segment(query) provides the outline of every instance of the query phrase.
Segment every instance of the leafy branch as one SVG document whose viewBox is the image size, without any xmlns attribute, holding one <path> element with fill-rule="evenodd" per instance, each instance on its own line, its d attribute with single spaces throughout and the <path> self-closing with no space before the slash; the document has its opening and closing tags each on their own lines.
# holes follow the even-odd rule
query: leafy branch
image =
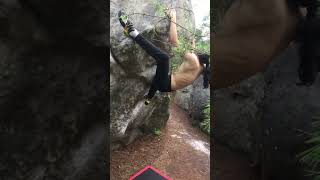
<svg viewBox="0 0 320 180">
<path fill-rule="evenodd" d="M 320 119 L 315 117 L 316 121 L 312 123 L 312 128 L 313 126 L 314 130 L 311 135 L 311 138 L 305 142 L 309 145 L 312 147 L 310 147 L 306 150 L 298 155 L 298 158 L 299 156 L 301 162 L 306 165 L 306 171 L 307 175 L 312 177 L 315 180 L 316 180 L 320 179 L 320 132 Z"/>
<path fill-rule="evenodd" d="M 166 19 L 175 24 L 184 30 L 189 31 L 187 32 L 191 33 L 191 35 L 199 37 L 207 37 L 211 34 L 203 35 L 196 34 L 194 31 L 192 31 L 181 25 L 171 20 L 169 17 L 163 16 L 152 15 L 144 13 L 138 13 L 134 12 L 136 13 L 131 13 L 128 15 L 139 15 L 152 17 L 159 18 L 161 19 L 158 21 L 161 21 L 165 19 Z"/>
</svg>

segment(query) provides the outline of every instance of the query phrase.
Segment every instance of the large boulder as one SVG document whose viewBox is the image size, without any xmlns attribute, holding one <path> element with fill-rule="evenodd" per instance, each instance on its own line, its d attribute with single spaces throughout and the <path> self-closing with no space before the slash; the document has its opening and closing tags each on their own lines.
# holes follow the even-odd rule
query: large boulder
<svg viewBox="0 0 320 180">
<path fill-rule="evenodd" d="M 125 1 L 112 1 L 110 9 L 110 44 L 111 48 L 110 61 L 110 76 L 111 80 L 110 89 L 110 100 L 111 104 L 110 109 L 111 124 L 110 125 L 112 150 L 122 145 L 126 145 L 133 141 L 138 136 L 146 132 L 152 131 L 156 128 L 162 128 L 168 119 L 169 115 L 168 109 L 170 100 L 165 93 L 157 93 L 148 106 L 144 105 L 144 100 L 143 96 L 148 92 L 152 79 L 155 74 L 156 65 L 154 59 L 150 56 L 137 44 L 130 38 L 126 37 L 123 33 L 123 29 L 118 20 L 117 14 L 120 9 L 124 9 L 129 14 L 129 18 L 133 21 L 135 27 L 142 33 L 144 37 L 152 42 L 170 55 L 171 48 L 168 44 L 168 34 L 170 22 L 166 17 L 163 11 L 165 7 L 181 7 L 177 9 L 177 23 L 190 29 L 194 26 L 194 18 L 192 12 L 185 9 L 192 9 L 190 0 L 178 0 L 174 1 L 168 0 L 151 1 L 147 0 L 138 1 L 134 0 L 127 0 Z M 178 28 L 178 34 L 183 32 Z"/>
<path fill-rule="evenodd" d="M 105 126 L 107 105 L 105 81 L 106 77 L 107 26 L 105 19 L 107 10 L 105 1 L 98 0 L 88 1 L 83 0 L 75 1 L 50 0 L 46 1 L 34 0 L 17 1 L 1 0 L 0 5 L 0 117 L 0 173 L 1 179 L 21 179 L 25 180 L 60 179 L 105 179 L 106 136 L 107 132 Z"/>
</svg>

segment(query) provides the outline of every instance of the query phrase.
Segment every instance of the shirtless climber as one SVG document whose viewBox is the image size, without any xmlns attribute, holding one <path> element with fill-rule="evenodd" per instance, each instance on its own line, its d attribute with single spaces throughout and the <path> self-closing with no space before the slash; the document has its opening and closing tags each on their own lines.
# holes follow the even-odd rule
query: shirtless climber
<svg viewBox="0 0 320 180">
<path fill-rule="evenodd" d="M 119 11 L 118 16 L 120 22 L 124 29 L 126 35 L 128 35 L 136 42 L 151 56 L 156 60 L 157 67 L 155 75 L 148 93 L 146 96 L 145 104 L 148 104 L 150 100 L 155 94 L 158 89 L 161 92 L 168 92 L 177 90 L 185 87 L 191 84 L 203 73 L 204 77 L 204 87 L 207 88 L 209 80 L 205 77 L 209 77 L 209 55 L 205 54 L 195 54 L 191 52 L 186 53 L 184 56 L 183 62 L 175 73 L 169 75 L 169 68 L 170 64 L 168 55 L 142 36 L 134 27 L 132 22 L 128 18 L 126 14 L 122 11 Z M 171 21 L 170 22 L 169 39 L 170 43 L 174 46 L 178 46 L 178 38 L 176 24 L 176 12 L 173 8 L 169 13 Z"/>
<path fill-rule="evenodd" d="M 263 71 L 271 61 L 285 49 L 297 36 L 298 26 L 303 16 L 302 11 L 298 8 L 292 8 L 289 3 L 300 3 L 304 2 L 311 3 L 311 8 L 307 11 L 312 16 L 317 14 L 320 19 L 320 0 L 236 0 L 227 11 L 217 32 L 213 36 L 212 40 L 213 44 L 213 51 L 212 80 L 214 89 L 222 88 L 239 82 L 253 75 L 258 72 Z M 304 67 L 303 63 L 299 66 L 306 69 L 303 73 L 299 72 L 300 79 L 311 82 L 315 79 L 310 78 L 308 74 L 312 67 L 308 67 L 308 62 Z M 305 58 L 305 62 L 311 58 L 302 56 L 310 54 L 305 51 L 300 51 L 300 58 Z M 309 39 L 318 39 L 312 34 Z M 315 30 L 310 32 L 316 32 Z M 319 34 L 319 32 L 314 34 Z M 307 35 L 308 33 L 303 34 Z"/>
</svg>

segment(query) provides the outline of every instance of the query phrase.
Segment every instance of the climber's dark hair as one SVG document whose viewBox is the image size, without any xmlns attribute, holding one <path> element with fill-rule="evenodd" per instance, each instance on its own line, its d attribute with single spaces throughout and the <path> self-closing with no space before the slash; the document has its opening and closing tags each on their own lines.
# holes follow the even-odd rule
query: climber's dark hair
<svg viewBox="0 0 320 180">
<path fill-rule="evenodd" d="M 204 65 L 205 67 L 202 74 L 203 74 L 203 84 L 204 88 L 208 88 L 209 87 L 210 77 L 210 55 L 205 53 L 196 53 L 197 56 L 199 60 L 200 64 Z"/>
</svg>

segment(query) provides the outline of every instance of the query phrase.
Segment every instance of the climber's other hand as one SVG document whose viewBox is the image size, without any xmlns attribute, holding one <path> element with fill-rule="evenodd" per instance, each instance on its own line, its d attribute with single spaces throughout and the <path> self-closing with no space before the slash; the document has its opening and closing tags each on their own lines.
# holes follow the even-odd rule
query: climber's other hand
<svg viewBox="0 0 320 180">
<path fill-rule="evenodd" d="M 165 12 L 166 15 L 169 19 L 174 20 L 176 19 L 176 10 L 171 8 L 167 8 Z"/>
<path fill-rule="evenodd" d="M 170 9 L 169 14 L 170 18 L 176 18 L 176 10 L 174 9 Z"/>
</svg>

